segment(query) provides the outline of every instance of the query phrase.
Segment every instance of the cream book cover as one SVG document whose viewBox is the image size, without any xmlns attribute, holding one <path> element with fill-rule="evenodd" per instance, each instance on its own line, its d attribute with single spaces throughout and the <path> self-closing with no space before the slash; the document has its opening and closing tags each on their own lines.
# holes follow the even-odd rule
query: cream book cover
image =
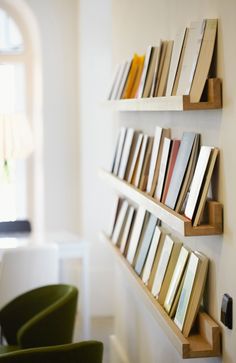
<svg viewBox="0 0 236 363">
<path fill-rule="evenodd" d="M 140 152 L 138 156 L 137 164 L 131 181 L 134 186 L 138 187 L 141 179 L 141 175 L 145 157 L 146 151 L 147 149 L 149 136 L 145 134 L 144 135 L 142 141 Z"/>
<path fill-rule="evenodd" d="M 168 265 L 174 242 L 170 236 L 166 235 L 159 262 L 156 272 L 152 288 L 152 294 L 156 297 L 158 296 L 160 291 L 161 287 L 166 271 Z"/>
<path fill-rule="evenodd" d="M 180 252 L 171 280 L 169 286 L 167 293 L 165 298 L 164 305 L 165 310 L 169 313 L 175 298 L 180 282 L 184 272 L 189 254 L 189 250 L 186 247 L 182 246 Z"/>
<path fill-rule="evenodd" d="M 186 273 L 184 281 L 178 304 L 177 309 L 174 320 L 175 323 L 181 331 L 182 331 L 190 299 L 197 271 L 199 260 L 199 259 L 192 251 L 191 253 L 187 267 Z"/>
<path fill-rule="evenodd" d="M 194 74 L 198 59 L 201 45 L 205 27 L 206 20 L 191 22 L 188 34 L 188 36 L 183 62 L 180 76 L 177 91 L 177 95 L 189 95 L 193 79 Z"/>
</svg>

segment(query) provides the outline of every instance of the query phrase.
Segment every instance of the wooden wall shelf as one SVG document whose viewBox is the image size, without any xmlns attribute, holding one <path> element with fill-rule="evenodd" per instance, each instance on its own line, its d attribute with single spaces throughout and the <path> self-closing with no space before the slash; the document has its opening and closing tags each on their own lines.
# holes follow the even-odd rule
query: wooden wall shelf
<svg viewBox="0 0 236 363">
<path fill-rule="evenodd" d="M 117 111 L 177 111 L 200 110 L 217 109 L 222 108 L 221 85 L 220 79 L 214 78 L 208 79 L 207 90 L 207 101 L 202 101 L 198 103 L 192 103 L 189 96 L 177 96 L 145 98 L 137 99 L 133 99 L 111 100 L 105 102 L 106 105 Z"/>
<path fill-rule="evenodd" d="M 145 192 L 140 191 L 139 189 L 112 174 L 101 169 L 99 175 L 112 186 L 115 190 L 135 203 L 141 205 L 167 225 L 184 236 L 194 236 L 213 235 L 222 234 L 223 230 L 223 211 L 222 204 L 216 201 L 208 201 L 208 224 L 203 224 L 193 228 L 191 221 L 182 215 L 177 213 L 165 205 L 159 202 L 155 199 L 151 197 Z"/>
<path fill-rule="evenodd" d="M 203 312 L 198 314 L 198 332 L 185 338 L 172 319 L 168 315 L 136 273 L 132 267 L 116 246 L 114 246 L 107 236 L 103 232 L 101 235 L 101 239 L 105 241 L 117 258 L 117 260 L 125 272 L 128 279 L 134 289 L 140 294 L 141 298 L 160 326 L 180 354 L 182 358 L 189 358 L 212 357 L 218 356 L 221 354 L 220 333 L 220 329 L 210 316 Z"/>
</svg>

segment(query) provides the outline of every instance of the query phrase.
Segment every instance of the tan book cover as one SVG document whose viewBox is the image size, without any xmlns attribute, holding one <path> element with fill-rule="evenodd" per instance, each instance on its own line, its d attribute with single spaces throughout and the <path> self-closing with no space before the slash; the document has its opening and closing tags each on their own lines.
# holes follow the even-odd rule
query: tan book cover
<svg viewBox="0 0 236 363">
<path fill-rule="evenodd" d="M 160 43 L 158 47 L 157 48 L 157 53 L 154 67 L 154 71 L 152 81 L 150 92 L 150 97 L 154 97 L 155 96 L 155 92 L 157 80 L 158 72 L 160 64 L 161 54 L 163 43 L 161 40 Z"/>
<path fill-rule="evenodd" d="M 150 97 L 151 93 L 152 82 L 153 80 L 155 68 L 157 57 L 158 57 L 159 47 L 153 47 L 149 66 L 146 78 L 145 87 L 144 86 L 143 96 L 141 96 L 145 98 Z"/>
<path fill-rule="evenodd" d="M 211 64 L 214 51 L 216 37 L 217 29 L 217 19 L 207 19 L 203 38 L 199 56 L 191 88 L 190 93 L 190 102 L 200 102 L 201 97 L 209 72 Z"/>
<path fill-rule="evenodd" d="M 125 178 L 130 184 L 135 170 L 135 169 L 138 159 L 142 143 L 143 137 L 144 136 L 143 133 L 139 133 L 137 139 L 133 152 L 133 155 L 130 167 L 128 167 L 127 174 L 129 174 Z"/>
<path fill-rule="evenodd" d="M 157 97 L 157 94 L 161 77 L 162 72 L 167 49 L 168 41 L 163 41 L 161 44 L 161 49 L 159 62 L 156 76 L 155 83 L 155 88 L 153 92 L 153 97 Z"/>
<path fill-rule="evenodd" d="M 167 44 L 165 56 L 162 71 L 160 76 L 160 80 L 157 92 L 157 95 L 158 97 L 165 96 L 166 90 L 167 82 L 169 71 L 170 64 L 172 51 L 173 47 L 173 41 L 168 41 Z"/>
<path fill-rule="evenodd" d="M 170 284 L 174 271 L 180 252 L 182 246 L 182 242 L 176 241 L 174 241 L 174 244 L 171 253 L 167 268 L 161 287 L 158 297 L 158 302 L 163 306 Z"/>
<path fill-rule="evenodd" d="M 214 148 L 211 153 L 210 159 L 206 172 L 203 183 L 203 187 L 201 191 L 200 200 L 199 198 L 197 208 L 193 223 L 193 226 L 196 226 L 200 224 L 201 218 L 202 215 L 204 210 L 208 192 L 215 164 L 219 153 L 219 149 L 218 148 Z"/>
</svg>

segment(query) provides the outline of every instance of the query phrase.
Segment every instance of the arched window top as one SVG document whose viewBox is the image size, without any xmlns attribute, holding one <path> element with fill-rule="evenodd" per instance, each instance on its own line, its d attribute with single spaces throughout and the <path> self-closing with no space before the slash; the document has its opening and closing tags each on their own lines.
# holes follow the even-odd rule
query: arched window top
<svg viewBox="0 0 236 363">
<path fill-rule="evenodd" d="M 0 53 L 21 53 L 24 49 L 23 38 L 19 29 L 12 17 L 10 17 L 8 13 L 0 7 Z"/>
</svg>

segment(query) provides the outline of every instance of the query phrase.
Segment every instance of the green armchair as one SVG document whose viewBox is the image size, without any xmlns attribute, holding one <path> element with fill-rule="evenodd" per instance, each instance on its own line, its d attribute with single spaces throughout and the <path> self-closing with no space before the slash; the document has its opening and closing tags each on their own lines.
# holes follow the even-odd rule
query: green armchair
<svg viewBox="0 0 236 363">
<path fill-rule="evenodd" d="M 76 287 L 70 285 L 60 284 L 43 286 L 27 292 L 19 296 L 3 307 L 0 311 L 0 320 L 1 332 L 8 345 L 4 346 L 0 346 L 0 354 L 10 351 L 20 349 L 66 344 L 72 342 L 78 295 L 78 291 Z"/>
<path fill-rule="evenodd" d="M 63 345 L 46 347 L 35 348 L 25 349 L 0 355 L 0 363 L 66 363 L 102 363 L 103 350 L 103 346 L 102 342 L 94 341 L 84 341 L 86 342 L 75 343 Z"/>
</svg>

